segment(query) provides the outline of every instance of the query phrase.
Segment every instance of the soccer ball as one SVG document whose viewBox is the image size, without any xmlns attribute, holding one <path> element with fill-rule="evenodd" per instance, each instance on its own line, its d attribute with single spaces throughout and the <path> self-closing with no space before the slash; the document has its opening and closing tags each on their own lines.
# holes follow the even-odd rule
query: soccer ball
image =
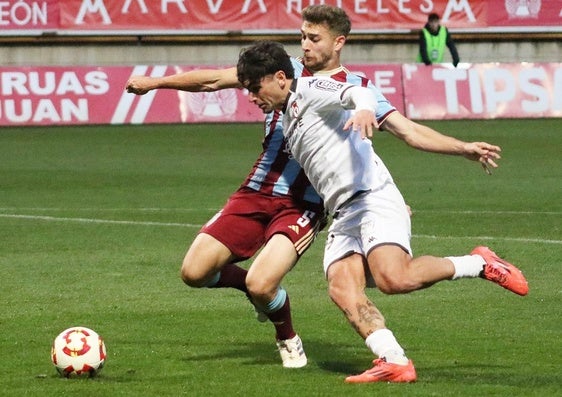
<svg viewBox="0 0 562 397">
<path fill-rule="evenodd" d="M 94 331 L 88 328 L 76 326 L 67 329 L 60 333 L 54 340 L 51 351 L 51 359 L 56 368 L 57 372 L 64 377 L 93 377 L 103 368 L 106 357 L 106 349 L 103 339 Z"/>
</svg>

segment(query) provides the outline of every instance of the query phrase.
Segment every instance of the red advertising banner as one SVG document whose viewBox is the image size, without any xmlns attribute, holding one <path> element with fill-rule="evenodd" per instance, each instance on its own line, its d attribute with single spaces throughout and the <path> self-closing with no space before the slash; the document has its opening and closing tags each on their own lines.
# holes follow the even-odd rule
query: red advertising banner
<svg viewBox="0 0 562 397">
<path fill-rule="evenodd" d="M 352 20 L 353 32 L 407 31 L 419 29 L 426 23 L 428 13 L 436 12 L 442 16 L 442 22 L 452 30 L 459 29 L 479 31 L 524 27 L 528 30 L 562 31 L 562 2 L 558 0 L 504 0 L 500 1 L 474 0 L 327 0 L 320 1 L 310 0 L 195 0 L 191 1 L 179 0 L 9 0 L 0 2 L 0 35 L 21 34 L 37 34 L 46 31 L 62 34 L 162 34 L 220 34 L 229 31 L 261 33 L 298 32 L 301 22 L 301 11 L 307 6 L 321 3 L 343 8 Z"/>
<path fill-rule="evenodd" d="M 470 65 L 466 68 L 455 68 L 443 65 L 431 66 L 416 64 L 403 65 L 403 78 L 406 115 L 411 119 L 522 118 L 549 117 L 562 117 L 562 63 L 533 63 L 507 64 L 490 63 Z"/>
<path fill-rule="evenodd" d="M 29 31 L 37 31 L 36 34 L 40 34 L 44 31 L 53 31 L 60 29 L 59 0 L 10 0 L 6 1 L 0 1 L 0 35 L 11 34 L 21 34 L 22 30 Z"/>
<path fill-rule="evenodd" d="M 159 123 L 234 121 L 242 122 L 263 120 L 263 116 L 257 107 L 249 103 L 242 90 L 229 89 L 221 92 L 195 94 L 166 90 L 153 91 L 143 96 L 136 96 L 125 92 L 125 84 L 130 75 L 148 75 L 156 77 L 179 72 L 179 68 L 164 66 L 138 66 L 134 67 L 108 67 L 104 68 L 84 67 L 0 68 L 0 125 L 98 124 Z"/>
<path fill-rule="evenodd" d="M 542 0 L 526 0 L 522 1 L 516 0 L 507 0 L 503 1 L 489 1 L 488 12 L 487 25 L 491 27 L 524 26 L 543 26 L 548 25 L 561 27 L 562 23 L 562 2 L 559 0 L 552 0 L 548 1 Z"/>
<path fill-rule="evenodd" d="M 393 106 L 402 113 L 404 113 L 404 95 L 402 85 L 402 74 L 401 65 L 397 64 L 348 64 L 346 66 L 352 73 L 367 77 L 382 93 Z"/>
<path fill-rule="evenodd" d="M 100 0 L 66 0 L 59 2 L 61 19 L 60 24 L 63 29 L 106 30 L 151 30 L 206 31 L 245 30 L 268 29 L 274 26 L 275 16 L 271 14 L 277 11 L 279 3 L 274 0 L 240 1 L 207 0 L 186 2 L 181 0 L 144 1 L 118 0 L 106 1 Z"/>
<path fill-rule="evenodd" d="M 265 118 L 260 110 L 248 101 L 246 90 L 230 89 L 216 92 L 192 93 L 164 89 L 152 91 L 142 97 L 127 93 L 124 88 L 130 75 L 146 75 L 156 77 L 196 69 L 192 66 L 136 66 L 132 67 L 44 67 L 22 68 L 0 67 L 0 126 L 21 126 L 96 124 L 188 123 L 211 122 L 260 122 Z M 351 64 L 347 67 L 355 73 L 368 77 L 400 112 L 414 119 L 507 118 L 562 117 L 562 63 L 536 63 L 506 64 L 488 63 L 455 68 L 444 65 L 428 66 L 417 64 Z"/>
<path fill-rule="evenodd" d="M 247 93 L 243 90 L 231 89 L 215 92 L 193 93 L 171 90 L 156 90 L 142 96 L 127 93 L 124 89 L 127 79 L 133 75 L 144 75 L 156 77 L 193 70 L 194 66 L 138 66 L 134 67 L 57 67 L 22 68 L 0 68 L 0 125 L 126 124 L 159 123 L 236 122 L 258 122 L 265 119 L 260 109 L 248 101 Z M 349 65 L 352 71 L 368 77 L 380 88 L 383 93 L 399 110 L 403 112 L 403 97 L 400 65 Z"/>
</svg>

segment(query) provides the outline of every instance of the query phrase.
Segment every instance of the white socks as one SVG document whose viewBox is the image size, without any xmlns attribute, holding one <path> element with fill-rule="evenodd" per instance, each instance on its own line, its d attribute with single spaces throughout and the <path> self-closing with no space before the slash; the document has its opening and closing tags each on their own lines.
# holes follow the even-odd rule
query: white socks
<svg viewBox="0 0 562 397">
<path fill-rule="evenodd" d="M 452 261 L 455 269 L 455 273 L 451 279 L 454 280 L 460 278 L 471 278 L 478 277 L 483 268 L 486 263 L 482 257 L 478 255 L 465 255 L 467 256 L 455 257 L 445 257 Z"/>
<path fill-rule="evenodd" d="M 408 360 L 403 349 L 397 341 L 392 332 L 388 329 L 378 329 L 366 338 L 365 343 L 375 355 L 381 358 L 385 358 L 387 362 L 402 365 L 407 365 L 409 360 Z"/>
</svg>

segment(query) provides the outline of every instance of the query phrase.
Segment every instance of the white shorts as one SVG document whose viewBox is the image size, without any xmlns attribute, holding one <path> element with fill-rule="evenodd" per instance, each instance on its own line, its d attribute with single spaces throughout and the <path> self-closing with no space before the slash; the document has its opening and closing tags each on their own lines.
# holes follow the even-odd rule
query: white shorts
<svg viewBox="0 0 562 397">
<path fill-rule="evenodd" d="M 376 191 L 370 191 L 359 196 L 341 209 L 329 228 L 324 253 L 323 267 L 326 275 L 329 266 L 336 261 L 346 257 L 353 253 L 359 253 L 366 258 L 370 251 L 377 246 L 385 244 L 396 244 L 412 255 L 410 243 L 411 235 L 411 226 L 410 217 L 404 199 L 394 183 L 387 183 L 380 189 Z"/>
</svg>

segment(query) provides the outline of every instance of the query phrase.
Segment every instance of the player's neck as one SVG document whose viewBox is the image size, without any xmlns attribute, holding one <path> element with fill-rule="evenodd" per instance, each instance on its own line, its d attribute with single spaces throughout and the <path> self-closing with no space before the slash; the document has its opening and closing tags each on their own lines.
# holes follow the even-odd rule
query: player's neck
<svg viewBox="0 0 562 397">
<path fill-rule="evenodd" d="M 342 71 L 345 68 L 341 65 L 339 65 L 339 66 L 333 69 L 328 69 L 315 72 L 314 75 L 316 76 L 321 75 L 319 76 L 326 75 L 330 76 Z"/>
</svg>

